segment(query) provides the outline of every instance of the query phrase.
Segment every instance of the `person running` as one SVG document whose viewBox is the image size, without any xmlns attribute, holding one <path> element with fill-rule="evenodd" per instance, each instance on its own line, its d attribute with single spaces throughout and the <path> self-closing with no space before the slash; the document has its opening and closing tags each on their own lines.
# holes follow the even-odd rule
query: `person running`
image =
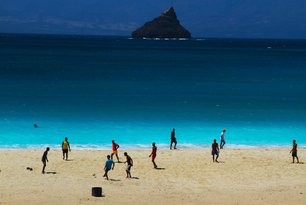
<svg viewBox="0 0 306 205">
<path fill-rule="evenodd" d="M 226 144 L 224 135 L 225 135 L 226 130 L 225 129 L 221 132 L 220 141 L 220 149 L 223 149 L 224 145 Z"/>
<path fill-rule="evenodd" d="M 124 156 L 126 156 L 126 162 L 124 163 L 127 163 L 126 172 L 127 175 L 126 178 L 131 178 L 131 168 L 133 165 L 133 161 L 131 157 L 126 153 L 128 152 L 124 152 Z"/>
<path fill-rule="evenodd" d="M 48 162 L 48 157 L 47 159 L 48 152 L 50 149 L 51 148 L 47 147 L 43 154 L 42 159 L 41 159 L 43 164 L 42 173 L 42 174 L 46 174 L 45 173 L 46 162 Z"/>
<path fill-rule="evenodd" d="M 152 157 L 152 162 L 154 166 L 155 170 L 157 167 L 157 166 L 155 162 L 155 160 L 157 153 L 157 148 L 155 144 L 155 142 L 153 142 L 152 145 L 152 151 L 150 155 L 148 156 L 151 157 Z"/>
<path fill-rule="evenodd" d="M 117 151 L 120 146 L 116 143 L 114 142 L 116 141 L 112 140 L 112 151 L 111 158 L 113 161 L 113 155 L 115 155 L 119 164 L 119 161 L 120 163 L 118 155 L 118 151 Z"/>
<path fill-rule="evenodd" d="M 218 160 L 217 160 L 219 156 L 219 147 L 217 141 L 216 143 L 216 139 L 215 138 L 212 144 L 212 150 L 213 162 L 218 162 Z M 216 154 L 216 158 L 215 160 L 215 156 Z"/>
<path fill-rule="evenodd" d="M 171 137 L 170 150 L 172 150 L 172 146 L 174 143 L 174 149 L 178 149 L 176 148 L 177 142 L 175 135 L 175 130 L 174 127 L 171 133 Z"/>
<path fill-rule="evenodd" d="M 292 155 L 292 159 L 293 159 L 292 163 L 295 163 L 295 157 L 297 159 L 297 163 L 299 163 L 299 159 L 297 155 L 297 146 L 298 146 L 296 142 L 296 140 L 293 140 L 292 148 L 290 152 Z"/>
<path fill-rule="evenodd" d="M 107 160 L 105 164 L 104 171 L 105 169 L 105 172 L 103 176 L 104 178 L 105 176 L 108 181 L 109 177 L 108 179 L 108 173 L 109 171 L 114 169 L 115 165 L 115 163 L 111 159 L 110 155 L 107 155 Z"/>
<path fill-rule="evenodd" d="M 63 160 L 66 158 L 67 161 L 68 159 L 68 151 L 70 151 L 71 153 L 70 145 L 68 141 L 68 139 L 66 136 L 63 142 L 62 141 L 62 146 Z"/>
</svg>

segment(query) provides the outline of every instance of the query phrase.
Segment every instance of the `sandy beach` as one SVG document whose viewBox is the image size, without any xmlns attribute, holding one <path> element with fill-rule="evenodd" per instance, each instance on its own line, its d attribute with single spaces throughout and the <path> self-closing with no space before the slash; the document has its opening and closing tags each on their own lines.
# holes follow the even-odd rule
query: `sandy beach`
<svg viewBox="0 0 306 205">
<path fill-rule="evenodd" d="M 115 169 L 109 173 L 110 181 L 103 179 L 103 169 L 106 157 L 111 151 L 85 150 L 72 150 L 69 161 L 62 160 L 61 150 L 55 150 L 51 149 L 48 156 L 49 162 L 46 168 L 47 174 L 41 174 L 42 163 L 41 158 L 44 150 L 0 150 L 0 205 L 32 204 L 30 205 L 47 204 L 210 204 L 219 205 L 256 204 L 301 205 L 306 203 L 306 164 L 292 164 L 289 149 L 282 148 L 230 149 L 223 149 L 220 155 L 219 163 L 213 163 L 211 157 L 209 149 L 195 150 L 159 150 L 156 162 L 160 169 L 154 169 L 149 157 L 150 150 L 141 150 L 127 151 L 134 161 L 132 172 L 133 179 L 126 179 L 125 169 L 126 163 L 116 163 Z M 91 196 L 91 190 L 93 186 L 103 187 L 103 197 L 96 198 Z M 300 148 L 298 154 L 302 163 L 306 153 L 306 149 Z M 124 161 L 123 150 L 119 150 L 119 157 Z M 33 171 L 27 170 L 26 167 L 32 167 Z"/>
</svg>

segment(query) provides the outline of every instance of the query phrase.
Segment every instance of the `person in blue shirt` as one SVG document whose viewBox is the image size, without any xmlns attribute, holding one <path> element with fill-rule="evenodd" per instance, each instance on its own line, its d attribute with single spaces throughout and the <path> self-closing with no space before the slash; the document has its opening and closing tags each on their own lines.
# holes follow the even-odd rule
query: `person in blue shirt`
<svg viewBox="0 0 306 205">
<path fill-rule="evenodd" d="M 109 171 L 114 169 L 115 165 L 115 163 L 111 159 L 110 155 L 107 155 L 107 160 L 105 164 L 105 168 L 104 166 L 105 173 L 103 177 L 106 177 L 107 181 L 108 179 L 108 173 Z"/>
</svg>

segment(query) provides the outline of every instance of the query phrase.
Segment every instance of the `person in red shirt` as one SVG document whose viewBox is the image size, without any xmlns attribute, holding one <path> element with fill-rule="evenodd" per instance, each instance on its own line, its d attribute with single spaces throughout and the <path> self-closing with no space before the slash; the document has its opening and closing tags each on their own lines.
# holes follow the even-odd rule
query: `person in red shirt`
<svg viewBox="0 0 306 205">
<path fill-rule="evenodd" d="M 155 142 L 153 142 L 152 145 L 152 151 L 150 155 L 148 156 L 151 157 L 152 157 L 152 162 L 154 166 L 155 169 L 157 169 L 157 164 L 156 166 L 155 160 L 157 153 L 156 155 L 157 151 L 157 148 L 155 144 Z"/>
<path fill-rule="evenodd" d="M 113 155 L 116 155 L 117 161 L 120 162 L 119 160 L 118 153 L 117 149 L 120 147 L 118 144 L 117 145 L 113 139 L 112 142 L 112 151 L 111 158 L 113 161 Z"/>
</svg>

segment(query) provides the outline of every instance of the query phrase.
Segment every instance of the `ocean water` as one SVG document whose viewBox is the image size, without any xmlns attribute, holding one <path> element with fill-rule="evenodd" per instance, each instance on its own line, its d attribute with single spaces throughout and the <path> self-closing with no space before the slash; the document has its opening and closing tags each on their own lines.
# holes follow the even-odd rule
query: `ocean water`
<svg viewBox="0 0 306 205">
<path fill-rule="evenodd" d="M 68 137 L 73 148 L 87 148 L 110 149 L 111 140 L 115 140 L 124 148 L 147 149 L 154 140 L 159 147 L 167 148 L 172 128 L 176 128 L 176 137 L 180 148 L 196 148 L 208 146 L 214 138 L 219 139 L 222 130 L 227 128 L 226 139 L 228 146 L 289 146 L 294 138 L 300 144 L 305 144 L 306 138 L 305 124 L 306 118 L 306 40 L 275 40 L 209 39 L 177 40 L 137 40 L 126 37 L 23 35 L 0 34 L 0 148 L 20 148 L 49 146 L 59 147 L 64 137 Z M 38 124 L 39 128 L 33 128 L 34 123 Z"/>
</svg>

